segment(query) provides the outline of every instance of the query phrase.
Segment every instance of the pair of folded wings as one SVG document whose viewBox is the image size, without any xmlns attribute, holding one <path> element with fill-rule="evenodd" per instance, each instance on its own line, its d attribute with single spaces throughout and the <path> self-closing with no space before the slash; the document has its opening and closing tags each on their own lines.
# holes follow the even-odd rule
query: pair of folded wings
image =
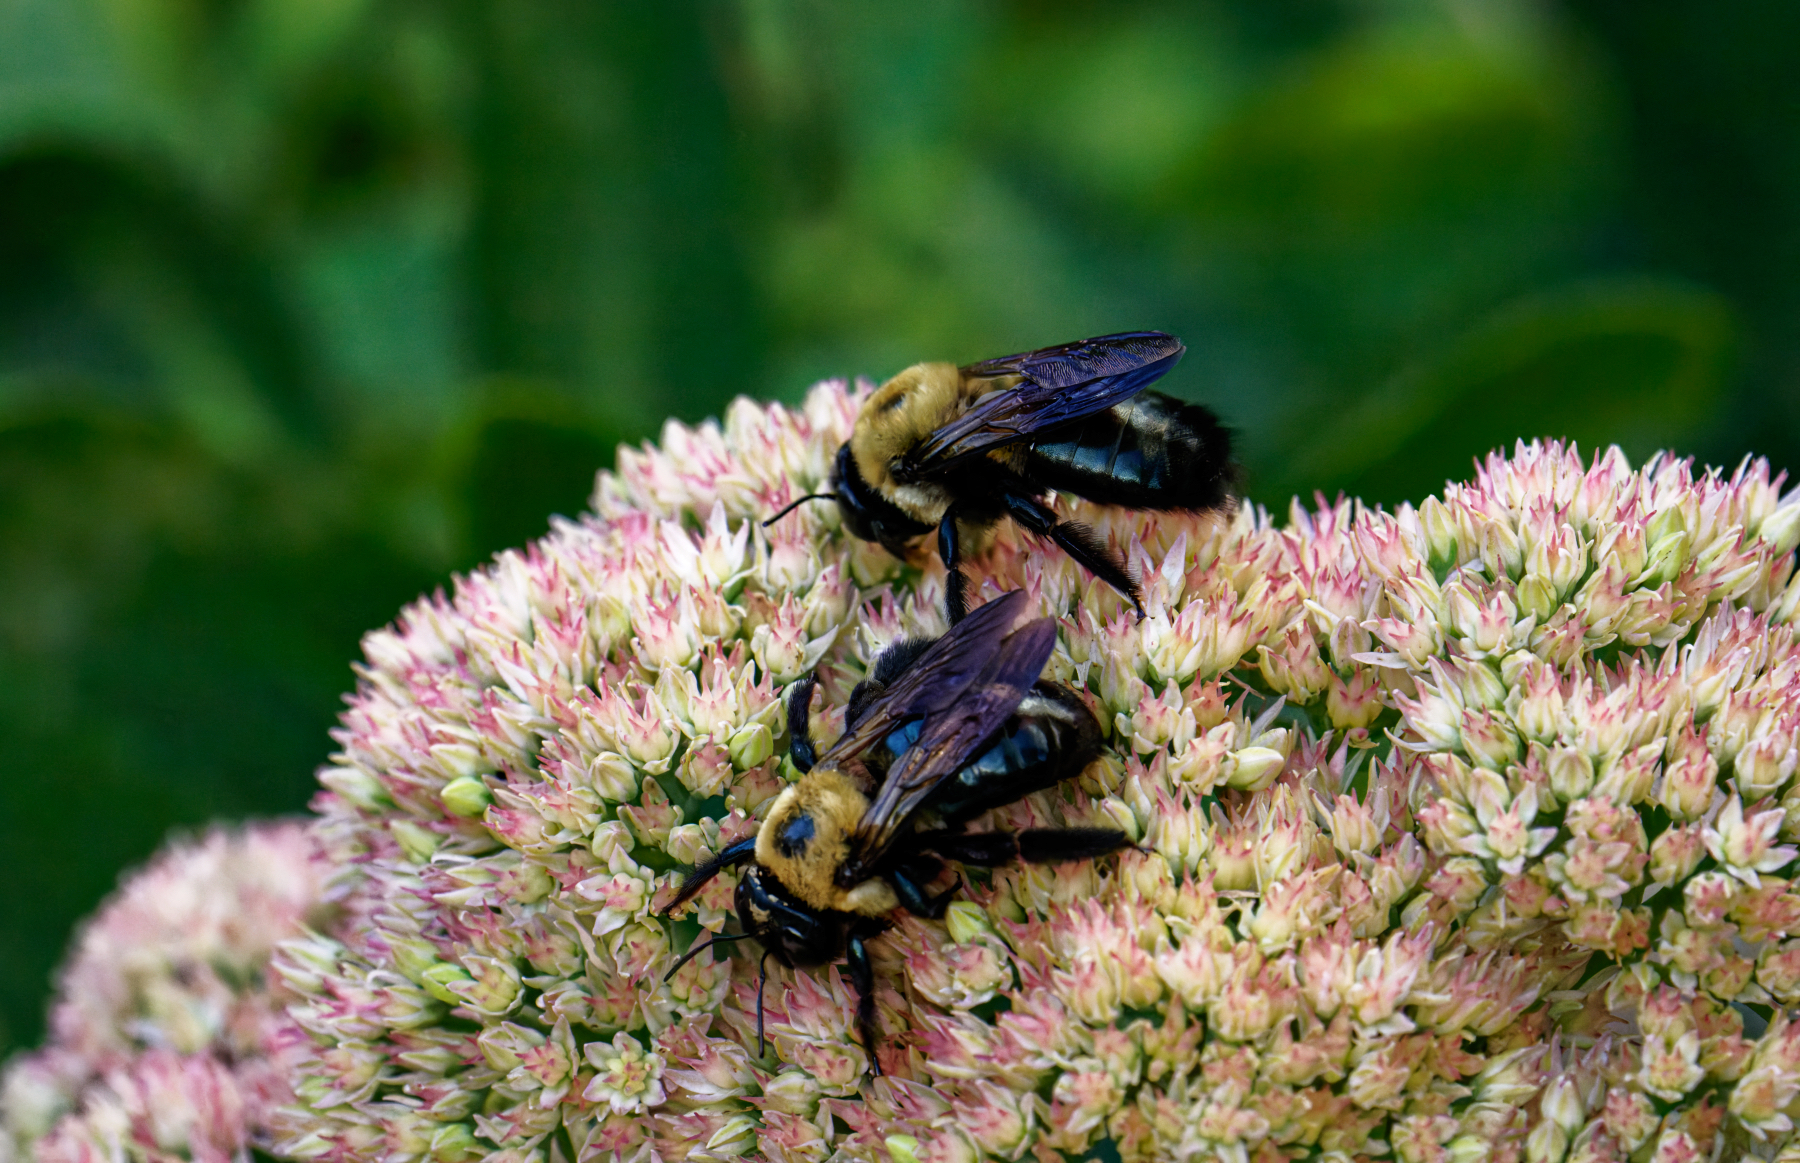
<svg viewBox="0 0 1800 1163">
<path fill-rule="evenodd" d="M 973 364 L 960 369 L 966 380 L 1018 376 L 1019 384 L 982 396 L 967 412 L 929 434 L 899 459 L 892 471 L 902 484 L 928 478 L 974 456 L 1025 440 L 1106 409 L 1133 396 L 1171 369 L 1186 350 L 1178 339 L 1161 332 L 1134 332 L 1105 336 Z"/>
<path fill-rule="evenodd" d="M 971 759 L 973 750 L 1005 723 L 1037 681 L 1055 646 L 1055 621 L 1044 617 L 1016 626 L 1028 600 L 1023 591 L 1012 591 L 972 612 L 923 653 L 870 707 L 863 717 L 821 757 L 821 763 L 846 761 L 860 755 L 908 720 L 924 720 L 916 743 L 891 765 L 870 806 L 851 835 L 849 856 L 838 872 L 839 883 L 848 887 L 865 878 L 937 786 Z"/>
</svg>

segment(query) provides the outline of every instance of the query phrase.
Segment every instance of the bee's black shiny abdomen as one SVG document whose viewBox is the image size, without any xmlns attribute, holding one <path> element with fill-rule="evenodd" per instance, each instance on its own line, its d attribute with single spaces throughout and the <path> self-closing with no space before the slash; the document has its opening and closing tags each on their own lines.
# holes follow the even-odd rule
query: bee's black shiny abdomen
<svg viewBox="0 0 1800 1163">
<path fill-rule="evenodd" d="M 1057 683 L 1041 683 L 1021 704 L 1018 712 L 987 742 L 979 753 L 941 783 L 928 802 L 946 827 L 957 828 L 986 812 L 1077 776 L 1098 751 L 1100 733 L 1091 713 L 1073 692 Z M 886 741 L 887 755 L 881 759 L 884 769 L 916 743 L 920 724 L 914 722 L 891 734 Z"/>
<path fill-rule="evenodd" d="M 1151 510 L 1214 509 L 1228 502 L 1231 482 L 1229 435 L 1209 409 L 1147 390 L 1125 402 L 1051 433 L 1029 444 L 1024 475 L 1037 484 L 1104 503 Z"/>
</svg>

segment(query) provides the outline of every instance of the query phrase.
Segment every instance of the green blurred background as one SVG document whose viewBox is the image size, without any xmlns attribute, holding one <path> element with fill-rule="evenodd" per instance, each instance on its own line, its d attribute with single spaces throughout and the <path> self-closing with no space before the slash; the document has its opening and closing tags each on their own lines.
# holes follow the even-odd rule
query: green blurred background
<svg viewBox="0 0 1800 1163">
<path fill-rule="evenodd" d="M 413 596 L 582 508 L 594 469 L 670 414 L 696 421 L 739 392 L 790 400 L 828 374 L 885 375 L 918 358 L 973 359 L 1117 329 L 1170 329 L 1191 347 L 1169 390 L 1211 402 L 1238 430 L 1251 495 L 1268 504 L 1316 487 L 1397 501 L 1465 474 L 1472 455 L 1520 435 L 1553 434 L 1733 462 L 1752 449 L 1790 466 L 1799 454 L 1800 7 L 1784 2 L 1290 0 L 852 4 L 807 0 L 437 0 L 0 0 L 0 885 L 0 1047 L 36 1040 L 50 972 L 74 923 L 173 826 L 303 807 L 361 634 Z"/>
</svg>

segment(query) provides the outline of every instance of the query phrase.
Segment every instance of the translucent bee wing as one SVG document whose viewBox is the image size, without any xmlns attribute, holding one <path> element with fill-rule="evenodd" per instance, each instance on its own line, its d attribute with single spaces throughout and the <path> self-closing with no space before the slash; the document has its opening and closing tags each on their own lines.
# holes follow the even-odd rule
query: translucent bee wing
<svg viewBox="0 0 1800 1163">
<path fill-rule="evenodd" d="M 1056 639 L 1055 621 L 1043 617 L 1027 624 L 1002 639 L 973 681 L 956 698 L 927 716 L 917 742 L 895 763 L 850 838 L 850 853 L 835 875 L 839 886 L 850 887 L 865 878 L 940 784 L 961 769 L 983 743 L 1012 716 L 1040 676 L 1053 651 Z"/>
<path fill-rule="evenodd" d="M 821 766 L 851 759 L 883 740 L 904 721 L 926 717 L 955 703 L 978 678 L 1024 612 L 1028 600 L 1024 591 L 1012 591 L 973 611 L 934 643 L 861 712 L 861 717 L 818 759 Z"/>
<path fill-rule="evenodd" d="M 913 446 L 894 467 L 895 479 L 904 482 L 930 477 L 969 457 L 1025 440 L 1125 401 L 1171 370 L 1186 350 L 1178 339 L 1161 332 L 1132 332 L 1095 338 L 977 363 L 961 369 L 965 377 L 979 379 L 1017 374 L 1024 382 L 980 398 L 970 410 Z"/>
<path fill-rule="evenodd" d="M 1171 357 L 1179 357 L 1186 349 L 1178 339 L 1165 333 L 1150 331 L 1113 334 L 978 362 L 960 369 L 967 375 L 976 379 L 1017 373 L 1044 387 L 1071 388 L 1102 378 L 1126 374 Z"/>
</svg>

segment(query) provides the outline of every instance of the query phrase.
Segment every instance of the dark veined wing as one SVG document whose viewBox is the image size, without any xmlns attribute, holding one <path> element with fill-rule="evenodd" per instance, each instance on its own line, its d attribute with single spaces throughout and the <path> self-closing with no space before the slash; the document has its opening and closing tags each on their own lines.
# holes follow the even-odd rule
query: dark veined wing
<svg viewBox="0 0 1800 1163">
<path fill-rule="evenodd" d="M 989 394 L 956 420 L 933 431 L 904 455 L 894 469 L 898 481 L 924 479 L 968 457 L 1024 440 L 1058 426 L 1104 410 L 1135 395 L 1174 367 L 1186 349 L 1177 338 L 1160 332 L 1131 332 L 1095 338 L 976 363 L 961 370 L 973 378 L 1019 375 L 1021 384 Z"/>
<path fill-rule="evenodd" d="M 954 701 L 927 715 L 916 744 L 894 763 L 871 804 L 851 835 L 849 855 L 835 875 L 840 886 L 848 887 L 865 878 L 936 788 L 972 758 L 975 750 L 1008 720 L 1041 675 L 1055 647 L 1056 629 L 1053 619 L 1040 617 L 1008 635 L 988 657 L 979 675 Z"/>
<path fill-rule="evenodd" d="M 965 618 L 934 643 L 864 710 L 862 717 L 819 757 L 820 764 L 854 758 L 878 743 L 903 722 L 925 717 L 952 705 L 979 678 L 1024 611 L 1028 599 L 1023 591 L 1011 591 L 969 613 Z"/>
</svg>

